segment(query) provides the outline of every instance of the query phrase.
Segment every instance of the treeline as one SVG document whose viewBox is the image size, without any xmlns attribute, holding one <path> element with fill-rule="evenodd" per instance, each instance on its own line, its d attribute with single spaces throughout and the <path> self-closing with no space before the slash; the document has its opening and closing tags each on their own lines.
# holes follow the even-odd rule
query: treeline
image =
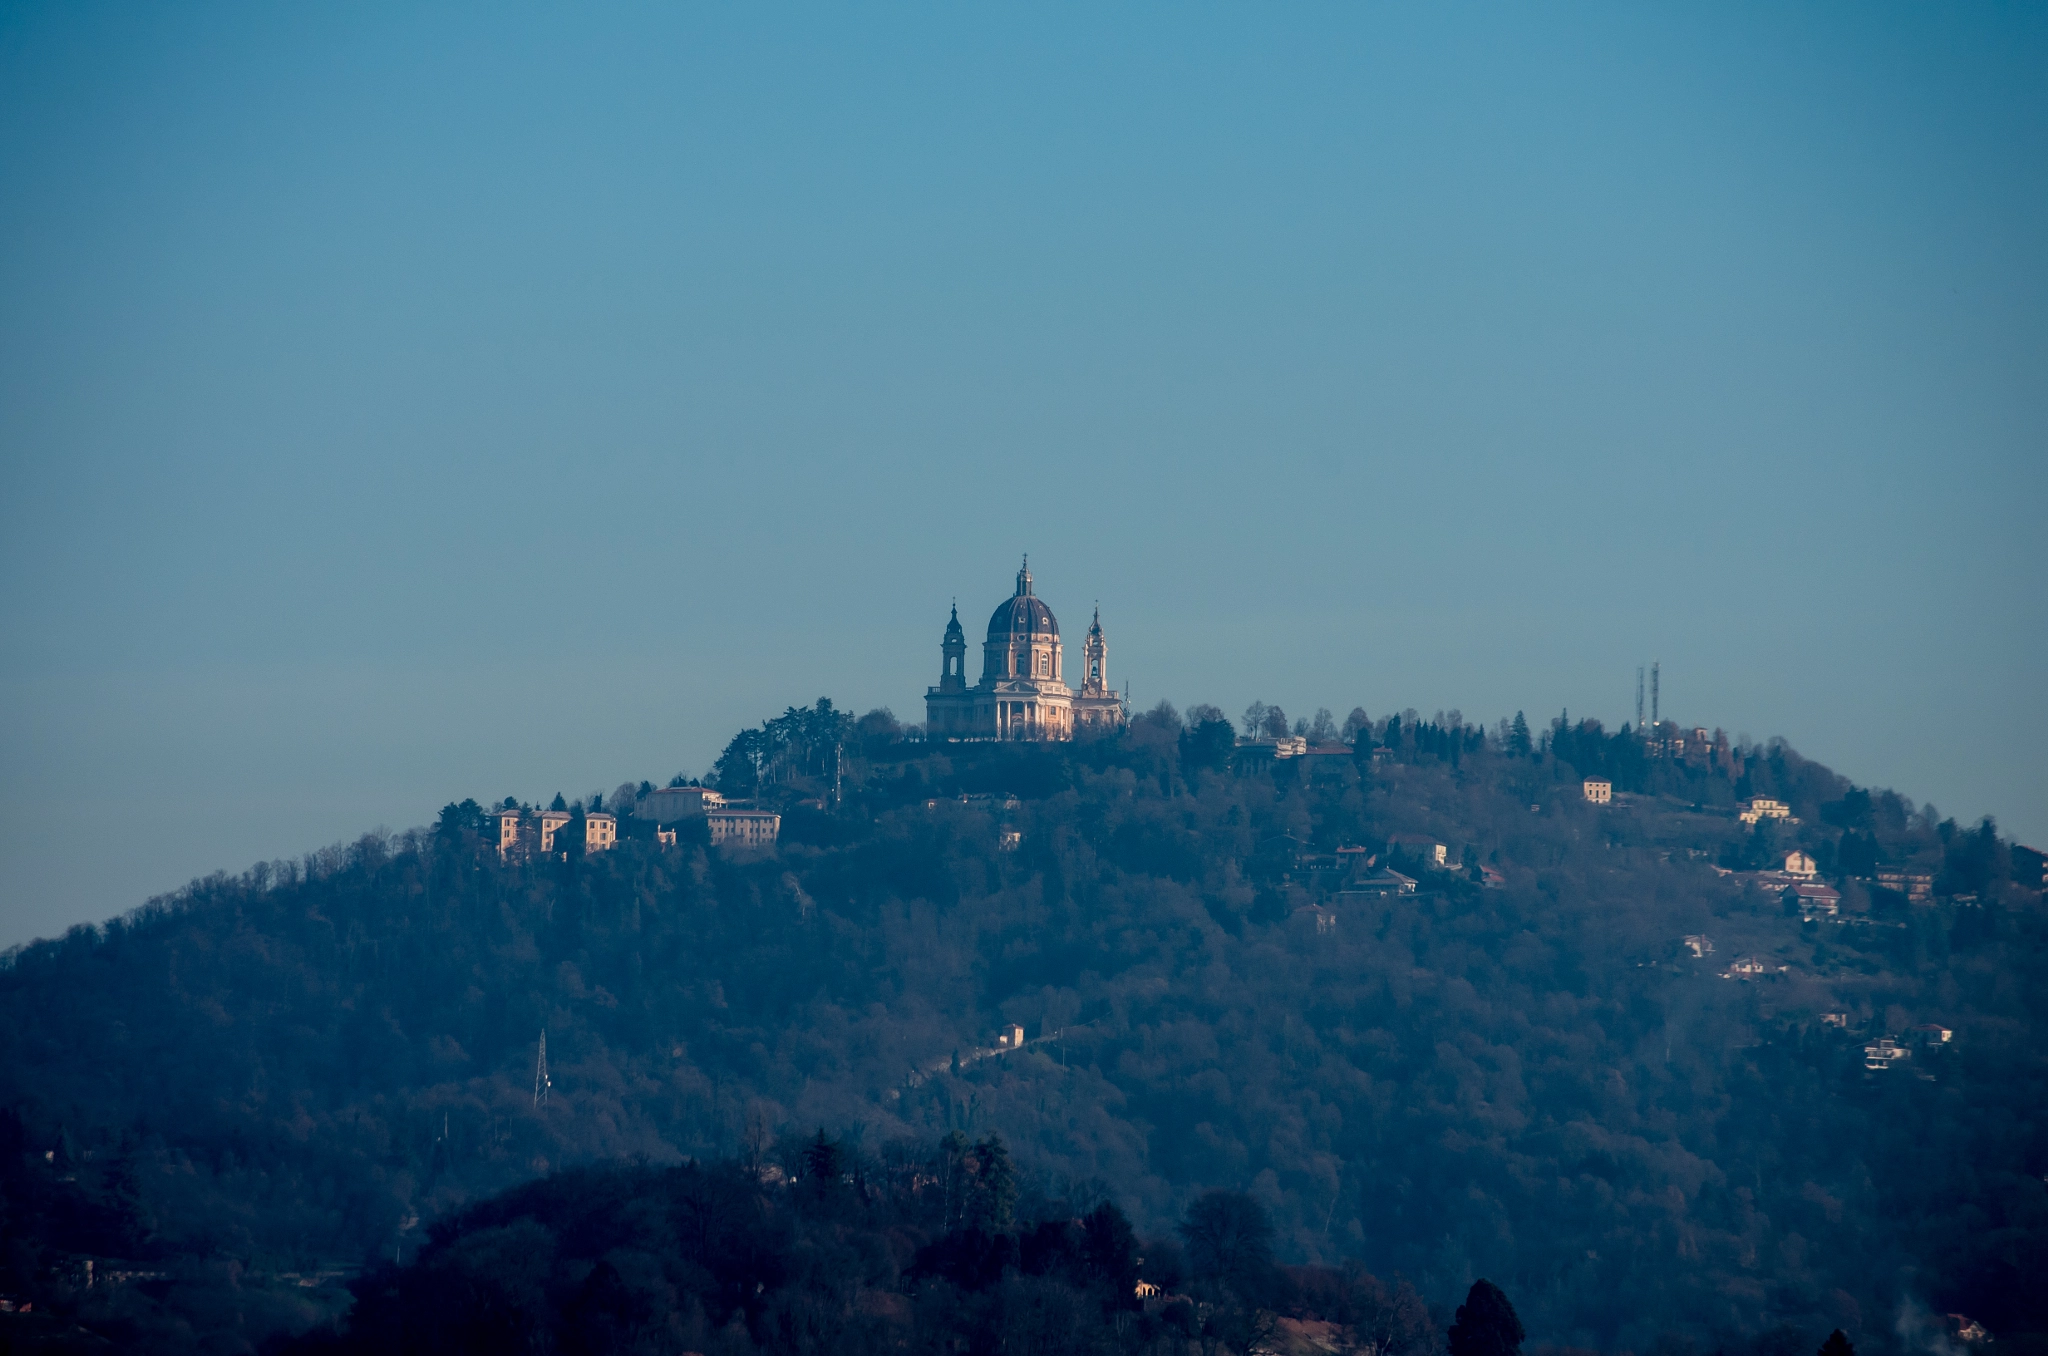
<svg viewBox="0 0 2048 1356">
<path fill-rule="evenodd" d="M 639 841 L 569 860 L 501 862 L 486 824 L 459 803 L 433 827 L 205 882 L 111 924 L 17 951 L 0 972 L 0 1098 L 19 1129 L 0 1139 L 1 1289 L 142 1350 L 216 1349 L 313 1324 L 348 1299 L 331 1272 L 416 1258 L 434 1223 L 535 1178 L 638 1155 L 655 1169 L 743 1157 L 755 1129 L 848 1128 L 845 1144 L 1001 1140 L 1016 1170 L 1018 1220 L 1088 1215 L 1109 1181 L 1137 1236 L 1168 1240 L 1206 1190 L 1241 1192 L 1265 1213 L 1278 1263 L 1408 1277 L 1420 1295 L 1447 1306 L 1482 1275 L 1502 1283 L 1543 1342 L 1607 1350 L 1764 1352 L 1841 1326 L 1867 1350 L 1902 1350 L 1900 1312 L 1965 1313 L 2019 1351 L 2048 1329 L 2036 1276 L 2048 1247 L 2047 927 L 1993 826 L 1962 829 L 1890 793 L 1859 790 L 1779 743 L 1744 755 L 1751 786 L 1790 802 L 1801 823 L 1746 829 L 1700 794 L 1585 805 L 1570 744 L 1453 719 L 1359 719 L 1334 777 L 1232 759 L 1237 727 L 1213 708 L 1143 712 L 1119 737 L 1060 747 L 924 744 L 877 712 L 832 735 L 814 706 L 752 775 L 754 795 L 784 810 L 783 843 L 765 854 Z M 1801 845 L 1840 864 L 1865 844 L 1882 860 L 1926 864 L 1974 903 L 1880 901 L 1842 925 L 1811 925 L 1710 870 L 1730 853 Z M 1450 844 L 1453 864 L 1493 866 L 1501 888 L 1417 864 L 1413 896 L 1349 898 L 1311 872 L 1263 869 L 1278 848 L 1384 847 L 1401 835 Z M 1955 1038 L 1882 1075 L 1864 1068 L 1862 1044 L 1926 1022 Z M 1720 978 L 1729 959 L 1753 954 L 1787 968 L 1755 983 Z M 994 1050 L 996 1029 L 1014 1021 L 1029 1044 Z M 132 1279 L 83 1286 L 84 1261 Z M 553 1086 L 534 1095 L 542 1029 Z M 1717 948 L 1696 959 L 1679 939 L 1702 934 Z"/>
<path fill-rule="evenodd" d="M 1000 1138 L 950 1135 L 936 1145 L 894 1142 L 873 1153 L 819 1131 L 740 1158 L 667 1168 L 614 1166 L 563 1172 L 439 1221 L 413 1261 L 380 1267 L 354 1283 L 357 1303 L 346 1321 L 300 1339 L 290 1353 L 704 1352 L 875 1353 L 902 1351 L 1204 1353 L 1286 1349 L 1311 1338 L 1320 1350 L 1438 1356 L 1444 1339 L 1411 1285 L 1385 1283 L 1361 1268 L 1282 1267 L 1274 1260 L 1272 1222 L 1250 1196 L 1218 1189 L 1196 1197 L 1171 1233 L 1142 1241 L 1114 1201 L 1023 1195 Z M 1507 1299 L 1483 1281 L 1462 1336 L 1473 1355 L 1512 1356 L 1524 1335 Z"/>
</svg>

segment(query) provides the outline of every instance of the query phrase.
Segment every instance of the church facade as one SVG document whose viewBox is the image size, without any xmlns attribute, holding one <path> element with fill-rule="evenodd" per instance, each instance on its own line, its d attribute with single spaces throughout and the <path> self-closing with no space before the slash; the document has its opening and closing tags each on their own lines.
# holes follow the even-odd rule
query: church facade
<svg viewBox="0 0 2048 1356">
<path fill-rule="evenodd" d="M 1035 596 L 1027 559 L 1017 576 L 1015 593 L 992 614 L 984 643 L 983 666 L 979 681 L 970 688 L 965 675 L 967 644 L 955 607 L 943 637 L 941 682 L 927 691 L 926 738 L 949 739 L 1055 741 L 1118 729 L 1125 721 L 1124 701 L 1108 686 L 1106 647 L 1098 610 L 1084 643 L 1083 668 L 1079 689 L 1069 686 L 1058 625 L 1048 606 Z"/>
</svg>

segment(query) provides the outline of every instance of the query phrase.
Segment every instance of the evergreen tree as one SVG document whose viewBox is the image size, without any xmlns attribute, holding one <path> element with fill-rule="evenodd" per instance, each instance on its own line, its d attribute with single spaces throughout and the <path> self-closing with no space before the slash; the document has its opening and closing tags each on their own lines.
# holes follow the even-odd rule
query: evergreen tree
<svg viewBox="0 0 2048 1356">
<path fill-rule="evenodd" d="M 1855 1356 L 1855 1348 L 1841 1329 L 1836 1328 L 1819 1348 L 1818 1356 Z"/>
<path fill-rule="evenodd" d="M 1528 756 L 1532 750 L 1530 730 L 1524 714 L 1519 709 L 1512 723 L 1509 741 L 1509 752 L 1521 756 Z"/>
<path fill-rule="evenodd" d="M 970 1153 L 974 1183 L 968 1222 L 992 1234 L 1006 1230 L 1012 1225 L 1018 1189 L 1014 1167 L 999 1135 L 992 1133 L 974 1145 Z"/>
<path fill-rule="evenodd" d="M 1509 1300 L 1499 1287 L 1484 1278 L 1474 1281 L 1464 1303 L 1457 1310 L 1447 1336 L 1449 1356 L 1516 1356 L 1526 1333 Z"/>
<path fill-rule="evenodd" d="M 839 1146 L 831 1141 L 820 1126 L 815 1136 L 804 1148 L 802 1158 L 805 1178 L 820 1186 L 828 1186 L 838 1183 L 843 1171 L 843 1155 Z"/>
</svg>

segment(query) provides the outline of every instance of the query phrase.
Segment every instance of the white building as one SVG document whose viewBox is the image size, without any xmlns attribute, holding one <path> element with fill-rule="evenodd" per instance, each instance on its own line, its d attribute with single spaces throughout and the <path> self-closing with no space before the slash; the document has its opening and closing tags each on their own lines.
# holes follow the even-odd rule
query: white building
<svg viewBox="0 0 2048 1356">
<path fill-rule="evenodd" d="M 1772 799 L 1759 797 L 1752 799 L 1738 817 L 1742 823 L 1750 825 L 1756 824 L 1765 818 L 1798 822 L 1791 816 L 1789 804 Z"/>
<path fill-rule="evenodd" d="M 554 851 L 554 840 L 557 833 L 570 822 L 572 815 L 566 811 L 547 810 L 540 813 L 538 817 L 539 831 L 539 850 L 544 855 Z"/>
<path fill-rule="evenodd" d="M 779 836 L 780 815 L 773 812 L 751 809 L 723 807 L 707 811 L 705 817 L 712 846 L 727 845 L 752 848 L 772 846 Z"/>
</svg>

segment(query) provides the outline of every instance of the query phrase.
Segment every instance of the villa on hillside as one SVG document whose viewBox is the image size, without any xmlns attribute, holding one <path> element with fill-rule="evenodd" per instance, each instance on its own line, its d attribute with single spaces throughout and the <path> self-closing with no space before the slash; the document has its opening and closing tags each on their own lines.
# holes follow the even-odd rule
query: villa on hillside
<svg viewBox="0 0 2048 1356">
<path fill-rule="evenodd" d="M 499 827 L 498 848 L 501 858 L 508 858 L 521 852 L 537 852 L 545 857 L 557 851 L 556 837 L 577 817 L 567 810 L 528 811 L 510 805 L 495 812 Z M 583 851 L 588 852 L 605 851 L 617 842 L 617 820 L 607 812 L 591 812 L 584 815 Z"/>
<path fill-rule="evenodd" d="M 1741 822 L 1748 825 L 1754 825 L 1765 819 L 1781 820 L 1796 824 L 1798 820 L 1792 816 L 1789 805 L 1774 799 L 1758 797 L 1752 799 L 1738 817 Z"/>
<path fill-rule="evenodd" d="M 655 821 L 657 842 L 669 846 L 680 840 L 675 825 L 700 819 L 705 823 L 710 845 L 755 848 L 771 846 L 778 840 L 781 816 L 775 812 L 728 802 L 718 790 L 700 786 L 679 786 L 654 789 L 638 797 L 632 812 L 634 818 Z"/>
</svg>

